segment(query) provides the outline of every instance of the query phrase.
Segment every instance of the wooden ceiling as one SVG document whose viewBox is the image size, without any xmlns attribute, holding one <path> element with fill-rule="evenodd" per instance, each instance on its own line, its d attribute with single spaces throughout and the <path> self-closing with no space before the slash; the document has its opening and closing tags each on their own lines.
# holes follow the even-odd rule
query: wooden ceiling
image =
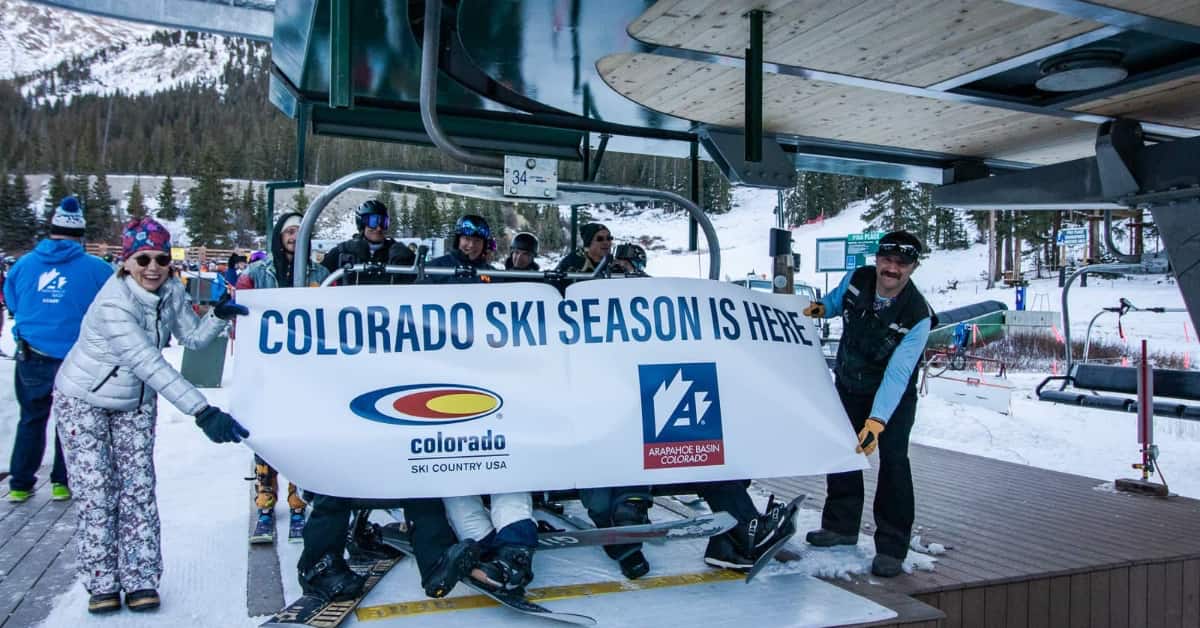
<svg viewBox="0 0 1200 628">
<path fill-rule="evenodd" d="M 764 130 L 770 133 L 807 136 L 955 154 L 1051 164 L 1076 157 L 1094 144 L 1095 125 L 1071 120 L 898 94 L 881 93 L 874 90 L 775 74 L 764 75 Z M 741 69 L 645 54 L 619 54 L 606 57 L 597 64 L 601 74 L 613 89 L 649 108 L 675 116 L 719 126 L 738 127 L 743 125 L 743 75 Z"/>
<path fill-rule="evenodd" d="M 1168 19 L 1193 25 L 1200 26 L 1200 0 L 1090 0 L 1092 3 L 1160 18 Z"/>
<path fill-rule="evenodd" d="M 764 73 L 763 129 L 771 134 L 805 136 L 960 155 L 1047 164 L 1094 154 L 1096 122 L 962 102 L 938 96 L 934 85 L 1107 26 L 1103 24 L 997 0 L 660 0 L 629 25 L 629 35 L 647 44 L 741 58 L 749 40 L 748 10 L 763 9 L 770 12 L 764 23 L 764 61 L 842 75 L 816 80 L 789 73 Z M 744 69 L 680 55 L 620 53 L 600 59 L 596 67 L 609 86 L 644 107 L 693 121 L 732 128 L 744 127 Z M 1149 122 L 1200 129 L 1200 74 L 1074 107 L 1072 111 L 1109 116 L 1127 116 Z M 1200 0 L 1101 0 L 1095 3 L 1200 26 Z M 896 90 L 871 81 L 905 86 Z M 869 81 L 842 80 L 858 77 Z"/>
<path fill-rule="evenodd" d="M 642 42 L 741 57 L 749 39 L 748 21 L 742 16 L 751 9 L 764 8 L 772 13 L 764 23 L 764 57 L 765 61 L 924 87 L 1096 29 L 1104 25 L 993 0 L 774 0 L 767 2 L 751 0 L 660 0 L 629 26 L 629 34 Z"/>
</svg>

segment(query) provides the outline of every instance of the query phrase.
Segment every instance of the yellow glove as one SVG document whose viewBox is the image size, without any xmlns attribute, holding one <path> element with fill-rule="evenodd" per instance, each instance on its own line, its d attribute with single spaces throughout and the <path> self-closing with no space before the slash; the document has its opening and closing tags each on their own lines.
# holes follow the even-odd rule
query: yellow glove
<svg viewBox="0 0 1200 628">
<path fill-rule="evenodd" d="M 811 304 L 802 311 L 803 315 L 812 318 L 825 318 L 826 309 L 823 303 L 819 301 L 809 303 Z"/>
<path fill-rule="evenodd" d="M 879 437 L 885 428 L 885 423 L 878 418 L 870 417 L 865 423 L 864 428 L 858 432 L 859 445 L 856 448 L 856 453 L 862 453 L 869 456 L 874 452 L 878 444 Z"/>
</svg>

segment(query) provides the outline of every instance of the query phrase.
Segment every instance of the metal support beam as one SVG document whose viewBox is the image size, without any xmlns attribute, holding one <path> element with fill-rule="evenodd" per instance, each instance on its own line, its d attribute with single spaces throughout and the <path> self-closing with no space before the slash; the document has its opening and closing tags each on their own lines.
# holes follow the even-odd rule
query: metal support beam
<svg viewBox="0 0 1200 628">
<path fill-rule="evenodd" d="M 301 104 L 298 109 L 297 114 L 296 160 L 295 161 L 296 170 L 295 181 L 303 181 L 307 178 L 305 176 L 306 156 L 306 143 L 308 131 L 308 124 L 310 113 L 310 107 L 306 104 Z"/>
<path fill-rule="evenodd" d="M 1190 200 L 1170 205 L 1163 205 L 1152 207 L 1151 212 L 1165 246 L 1172 270 L 1189 312 L 1194 329 L 1200 329 L 1200 219 L 1200 189 L 1198 195 Z"/>
<path fill-rule="evenodd" d="M 1118 8 L 1095 2 L 1080 0 L 1005 0 L 1009 3 L 1047 11 L 1130 30 L 1136 30 L 1190 43 L 1200 43 L 1200 27 Z"/>
<path fill-rule="evenodd" d="M 928 86 L 932 90 L 944 91 L 965 85 L 1032 63 L 1036 62 L 1067 51 L 1111 37 L 1122 32 L 1121 27 L 1107 26 L 1066 39 L 1016 56 Z"/>
<path fill-rule="evenodd" d="M 1139 148 L 1129 160 L 1130 171 L 1138 186 L 1132 194 L 1109 195 L 1105 193 L 1097 158 L 1090 157 L 993 177 L 934 188 L 933 200 L 936 205 L 964 209 L 1041 210 L 1090 209 L 1118 209 L 1142 205 L 1154 207 L 1174 203 L 1191 203 L 1193 198 L 1200 197 L 1200 138 L 1190 138 Z"/>
<path fill-rule="evenodd" d="M 701 180 L 699 154 L 699 142 L 694 140 L 690 145 L 690 155 L 689 159 L 690 171 L 689 185 L 690 191 L 690 197 L 693 203 L 702 207 L 701 200 Z M 696 251 L 698 247 L 698 223 L 694 217 L 689 217 L 688 228 L 688 251 Z"/>
<path fill-rule="evenodd" d="M 351 77 L 351 49 L 350 0 L 330 0 L 330 48 L 329 107 L 342 108 L 353 106 L 353 99 Z"/>
<path fill-rule="evenodd" d="M 745 51 L 745 161 L 755 163 L 762 161 L 763 115 L 763 29 L 764 11 L 756 9 L 748 12 L 750 37 L 749 46 Z"/>
<path fill-rule="evenodd" d="M 1137 122 L 1126 120 L 1118 120 L 1101 125 L 1095 145 L 1097 170 L 1100 178 L 1101 191 L 1105 199 L 1114 199 L 1123 198 L 1134 194 L 1141 188 L 1132 172 L 1134 159 L 1144 147 L 1141 129 Z"/>
<path fill-rule="evenodd" d="M 587 174 L 586 181 L 593 182 L 597 177 L 605 155 L 610 135 L 606 133 L 601 134 L 600 142 L 594 157 L 591 171 Z"/>
</svg>

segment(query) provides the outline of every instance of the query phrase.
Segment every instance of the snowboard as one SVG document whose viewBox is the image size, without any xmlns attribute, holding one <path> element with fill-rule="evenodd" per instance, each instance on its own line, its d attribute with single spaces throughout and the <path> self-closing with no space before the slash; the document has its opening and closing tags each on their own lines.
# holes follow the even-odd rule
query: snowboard
<svg viewBox="0 0 1200 628">
<path fill-rule="evenodd" d="M 750 583 L 754 577 L 782 551 L 787 543 L 795 535 L 793 530 L 793 534 L 779 539 L 770 545 L 756 560 L 753 566 L 746 573 L 745 582 Z M 794 522 L 794 517 L 800 505 L 806 498 L 806 494 L 801 494 L 784 506 L 784 517 Z"/>
<path fill-rule="evenodd" d="M 297 625 L 310 626 L 314 628 L 335 628 L 345 621 L 375 586 L 403 557 L 374 561 L 368 564 L 364 570 L 361 565 L 350 563 L 351 568 L 366 577 L 362 594 L 354 599 L 336 602 L 327 602 L 319 597 L 304 595 L 282 609 L 261 625 L 263 627 Z"/>
<path fill-rule="evenodd" d="M 269 544 L 274 543 L 276 536 L 276 529 L 274 513 L 270 511 L 266 511 L 258 510 L 258 517 L 255 528 L 249 537 L 250 544 Z"/>
<path fill-rule="evenodd" d="M 491 591 L 487 588 L 473 581 L 469 577 L 463 579 L 461 583 L 494 600 L 509 609 L 523 614 L 571 624 L 589 626 L 597 624 L 595 619 L 586 615 L 554 611 L 528 600 L 524 596 L 500 591 Z"/>
<path fill-rule="evenodd" d="M 292 511 L 290 517 L 288 539 L 290 543 L 303 543 L 303 532 L 306 521 L 304 510 Z"/>
</svg>

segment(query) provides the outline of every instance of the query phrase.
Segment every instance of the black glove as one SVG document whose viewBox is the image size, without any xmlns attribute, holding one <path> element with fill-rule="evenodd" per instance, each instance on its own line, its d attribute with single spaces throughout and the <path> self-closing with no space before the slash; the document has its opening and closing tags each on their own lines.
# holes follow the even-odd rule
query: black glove
<svg viewBox="0 0 1200 628">
<path fill-rule="evenodd" d="M 196 423 L 204 432 L 209 439 L 216 443 L 235 442 L 241 442 L 241 439 L 249 436 L 249 432 L 234 420 L 232 416 L 222 411 L 218 407 L 209 405 L 196 415 Z"/>
<path fill-rule="evenodd" d="M 225 292 L 219 299 L 213 307 L 214 315 L 221 319 L 228 321 L 239 315 L 244 316 L 249 314 L 248 308 L 233 301 L 229 292 Z"/>
</svg>

